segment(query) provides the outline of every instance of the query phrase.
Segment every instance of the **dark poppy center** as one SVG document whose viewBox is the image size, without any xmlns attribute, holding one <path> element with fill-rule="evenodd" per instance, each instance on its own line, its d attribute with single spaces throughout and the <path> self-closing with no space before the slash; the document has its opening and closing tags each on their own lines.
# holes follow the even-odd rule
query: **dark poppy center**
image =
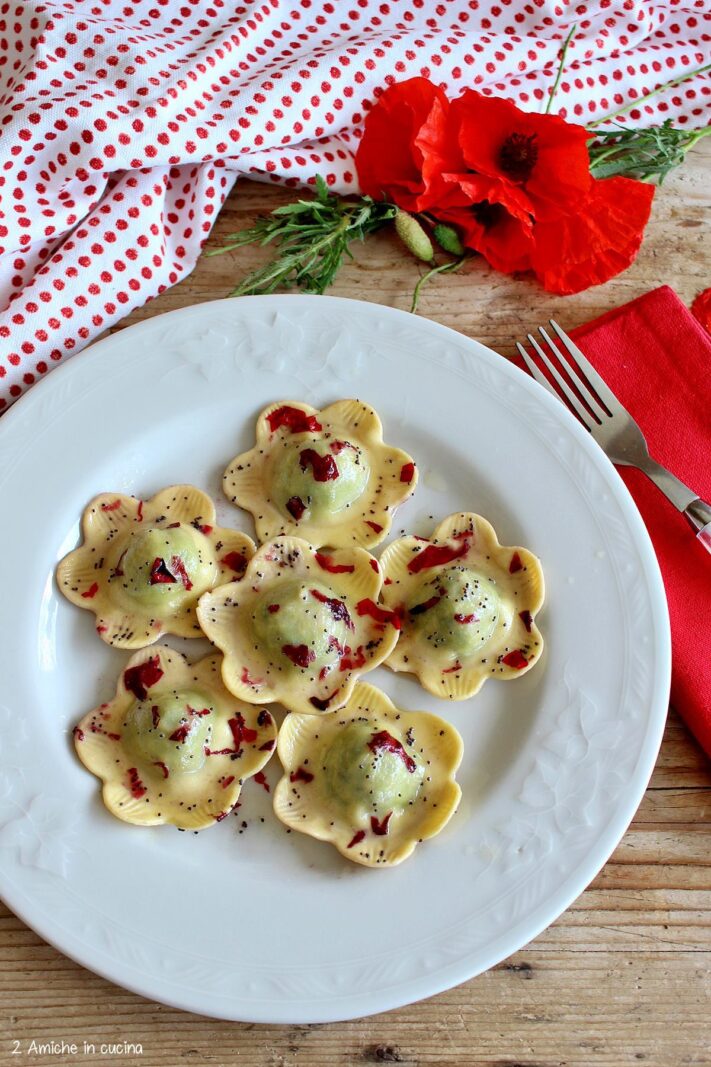
<svg viewBox="0 0 711 1067">
<path fill-rule="evenodd" d="M 528 180 L 537 161 L 538 155 L 538 148 L 535 134 L 529 135 L 517 133 L 512 133 L 504 140 L 499 153 L 499 164 L 503 172 L 514 181 L 524 183 Z"/>
<path fill-rule="evenodd" d="M 488 231 L 503 220 L 507 213 L 506 209 L 501 205 L 485 200 L 472 205 L 472 212 L 476 220 Z"/>
</svg>

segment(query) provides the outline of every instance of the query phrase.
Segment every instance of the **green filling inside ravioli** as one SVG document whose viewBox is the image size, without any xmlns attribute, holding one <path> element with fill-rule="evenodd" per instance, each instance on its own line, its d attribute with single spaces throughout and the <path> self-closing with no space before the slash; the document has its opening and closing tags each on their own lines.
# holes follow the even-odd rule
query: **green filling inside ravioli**
<svg viewBox="0 0 711 1067">
<path fill-rule="evenodd" d="M 145 608 L 164 611 L 178 608 L 186 601 L 194 601 L 214 584 L 217 568 L 212 547 L 204 534 L 188 525 L 181 524 L 172 528 L 160 528 L 154 527 L 132 532 L 127 549 L 117 560 L 112 577 L 112 588 L 121 592 L 124 598 Z"/>
<path fill-rule="evenodd" d="M 255 634 L 263 648 L 267 649 L 271 663 L 285 669 L 308 669 L 312 672 L 329 671 L 337 666 L 349 639 L 353 623 L 345 602 L 326 586 L 315 581 L 304 584 L 298 581 L 288 581 L 280 588 L 272 589 L 261 597 L 254 614 Z"/>
<path fill-rule="evenodd" d="M 193 772 L 202 769 L 206 758 L 205 750 L 211 735 L 214 710 L 209 697 L 195 689 L 161 694 L 153 699 L 135 703 L 129 711 L 122 732 L 123 745 L 132 756 L 156 767 L 157 771 L 165 774 Z"/>
<path fill-rule="evenodd" d="M 343 727 L 329 748 L 324 759 L 325 780 L 331 793 L 347 807 L 364 808 L 382 812 L 404 808 L 416 798 L 423 780 L 424 768 L 414 751 L 414 746 L 404 745 L 393 735 L 374 722 L 355 721 Z"/>
<path fill-rule="evenodd" d="M 272 497 L 276 506 L 285 516 L 289 515 L 298 522 L 303 518 L 308 521 L 325 522 L 352 506 L 362 495 L 368 483 L 369 469 L 362 449 L 343 441 L 310 441 L 290 446 L 276 457 L 272 487 Z"/>
<path fill-rule="evenodd" d="M 500 599 L 494 581 L 467 567 L 452 566 L 420 586 L 416 599 L 408 606 L 409 618 L 419 635 L 437 649 L 445 649 L 465 658 L 480 649 L 492 636 L 500 613 Z"/>
</svg>

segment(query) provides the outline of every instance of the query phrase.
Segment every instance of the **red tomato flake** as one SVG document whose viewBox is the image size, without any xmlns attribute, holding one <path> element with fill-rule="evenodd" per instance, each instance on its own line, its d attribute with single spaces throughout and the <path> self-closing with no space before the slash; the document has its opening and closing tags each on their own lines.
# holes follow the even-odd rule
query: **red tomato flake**
<svg viewBox="0 0 711 1067">
<path fill-rule="evenodd" d="M 128 768 L 128 787 L 133 797 L 138 798 L 142 797 L 147 791 L 140 778 L 136 768 Z"/>
<path fill-rule="evenodd" d="M 271 792 L 270 791 L 270 787 L 265 775 L 262 770 L 254 775 L 254 780 L 264 788 L 267 793 Z"/>
<path fill-rule="evenodd" d="M 318 482 L 326 482 L 331 480 L 335 480 L 341 475 L 335 461 L 331 455 L 322 456 L 313 449 L 309 449 L 301 450 L 300 457 L 300 469 L 305 472 L 310 465 L 314 480 Z"/>
<path fill-rule="evenodd" d="M 255 679 L 250 676 L 247 667 L 243 667 L 241 675 L 241 682 L 246 685 L 257 687 L 261 686 L 263 683 L 261 679 Z"/>
<path fill-rule="evenodd" d="M 271 739 L 259 747 L 259 751 L 271 751 L 274 747 L 275 743 L 274 739 Z"/>
<path fill-rule="evenodd" d="M 169 776 L 169 769 L 163 761 L 153 761 L 153 765 L 154 765 L 160 768 L 163 774 L 164 779 L 167 779 Z"/>
<path fill-rule="evenodd" d="M 230 813 L 229 811 L 224 811 L 226 812 L 221 812 L 217 815 L 215 817 L 215 822 L 219 822 L 225 819 Z"/>
<path fill-rule="evenodd" d="M 347 846 L 349 849 L 360 843 L 364 839 L 366 835 L 364 830 L 360 830 L 355 833 L 353 837 Z"/>
<path fill-rule="evenodd" d="M 416 766 L 415 760 L 407 754 L 401 742 L 396 739 L 388 732 L 383 730 L 374 733 L 367 746 L 372 752 L 377 753 L 382 750 L 388 751 L 400 757 L 404 763 L 409 773 L 414 773 Z"/>
<path fill-rule="evenodd" d="M 389 821 L 392 815 L 392 811 L 386 814 L 380 822 L 375 815 L 371 816 L 371 828 L 373 833 L 378 836 L 383 836 L 387 835 Z"/>
<path fill-rule="evenodd" d="M 179 528 L 182 524 L 178 521 L 177 521 L 167 525 L 166 529 L 170 529 Z"/>
<path fill-rule="evenodd" d="M 309 701 L 311 704 L 319 710 L 326 710 L 332 701 L 340 690 L 340 688 L 335 690 L 331 695 L 323 699 L 315 697 L 311 697 Z"/>
<path fill-rule="evenodd" d="M 175 583 L 177 580 L 167 567 L 164 559 L 160 557 L 156 557 L 152 564 L 149 576 L 149 582 L 151 585 L 160 584 L 166 584 Z"/>
<path fill-rule="evenodd" d="M 502 657 L 501 662 L 508 666 L 517 670 L 521 670 L 528 665 L 528 661 L 520 650 L 514 650 Z"/>
<path fill-rule="evenodd" d="M 525 627 L 527 632 L 531 633 L 532 623 L 532 617 L 530 611 L 526 610 L 520 612 L 519 616 L 523 623 Z"/>
<path fill-rule="evenodd" d="M 107 632 L 108 628 L 106 625 L 100 624 L 96 626 L 96 630 L 99 634 Z"/>
<path fill-rule="evenodd" d="M 467 554 L 471 543 L 467 540 L 463 540 L 461 544 L 457 546 L 431 544 L 412 558 L 408 564 L 408 571 L 414 574 L 433 567 L 443 565 L 458 559 Z"/>
<path fill-rule="evenodd" d="M 180 743 L 184 743 L 190 733 L 191 727 L 191 722 L 181 724 L 174 732 L 170 734 L 168 739 Z"/>
<path fill-rule="evenodd" d="M 193 584 L 189 577 L 182 559 L 180 556 L 174 555 L 171 559 L 171 566 L 174 573 L 178 575 L 186 591 L 190 591 L 193 587 Z"/>
<path fill-rule="evenodd" d="M 273 721 L 270 713 L 266 709 L 262 709 L 259 713 L 257 719 L 258 726 L 271 725 Z"/>
<path fill-rule="evenodd" d="M 380 572 L 379 570 L 379 566 L 377 560 L 371 558 L 369 562 L 371 567 L 376 574 Z"/>
<path fill-rule="evenodd" d="M 213 531 L 213 526 L 208 524 L 198 524 L 196 528 L 202 533 L 207 536 Z"/>
<path fill-rule="evenodd" d="M 220 564 L 224 565 L 232 569 L 235 573 L 242 574 L 246 568 L 247 564 L 247 560 L 243 555 L 236 551 L 231 551 L 219 560 Z"/>
<path fill-rule="evenodd" d="M 364 650 L 364 646 L 361 645 L 353 652 L 350 646 L 346 646 L 339 667 L 340 671 L 353 670 L 360 669 L 365 666 L 367 661 Z"/>
<path fill-rule="evenodd" d="M 479 617 L 474 613 L 465 615 L 457 613 L 453 616 L 455 621 L 460 624 L 469 624 L 479 621 Z"/>
<path fill-rule="evenodd" d="M 228 720 L 228 725 L 232 734 L 237 751 L 241 746 L 242 742 L 251 743 L 257 739 L 257 730 L 247 727 L 244 718 L 241 713 L 237 713 L 236 717 Z"/>
<path fill-rule="evenodd" d="M 392 579 L 388 577 L 387 576 L 384 580 L 384 585 L 386 585 L 387 586 L 392 584 Z"/>
<path fill-rule="evenodd" d="M 321 568 L 330 573 L 338 574 L 343 573 L 353 573 L 355 570 L 355 564 L 337 564 L 331 556 L 316 552 L 315 559 Z"/>
<path fill-rule="evenodd" d="M 222 776 L 218 781 L 222 788 L 226 788 L 230 785 L 236 780 L 234 775 L 229 776 Z"/>
<path fill-rule="evenodd" d="M 152 716 L 152 724 L 154 729 L 158 727 L 160 718 L 158 705 L 153 705 L 151 710 Z"/>
<path fill-rule="evenodd" d="M 159 657 L 155 656 L 146 661 L 124 671 L 123 679 L 125 688 L 132 693 L 140 700 L 145 700 L 148 689 L 157 683 L 163 675 Z"/>
<path fill-rule="evenodd" d="M 429 610 L 438 604 L 443 597 L 440 595 L 434 595 L 424 602 L 422 602 L 409 609 L 409 615 L 419 615 Z"/>
<path fill-rule="evenodd" d="M 310 589 L 311 595 L 320 602 L 326 604 L 336 620 L 343 621 L 348 628 L 352 630 L 355 628 L 345 603 L 337 598 L 329 598 L 317 590 Z"/>
<path fill-rule="evenodd" d="M 383 531 L 383 526 L 375 522 L 370 520 L 366 520 L 366 524 L 373 529 L 374 532 L 379 533 Z"/>
<path fill-rule="evenodd" d="M 512 574 L 517 572 L 523 569 L 523 564 L 520 556 L 518 552 L 514 552 L 511 559 L 509 567 L 509 573 Z"/>
<path fill-rule="evenodd" d="M 111 503 L 107 504 L 102 504 L 100 509 L 104 512 L 111 512 L 117 510 L 121 505 L 120 499 L 117 499 Z"/>
<path fill-rule="evenodd" d="M 306 770 L 301 766 L 299 766 L 296 771 L 290 773 L 290 782 L 293 783 L 300 781 L 304 782 L 306 784 L 310 783 L 314 778 L 314 775 L 310 772 Z"/>
<path fill-rule="evenodd" d="M 73 734 L 74 738 L 78 741 L 82 741 L 85 739 L 85 735 L 82 729 L 78 725 L 73 728 Z"/>
<path fill-rule="evenodd" d="M 414 477 L 415 471 L 415 467 L 414 463 L 410 462 L 402 466 L 400 474 L 400 482 L 410 484 Z"/>
<path fill-rule="evenodd" d="M 309 664 L 315 660 L 315 653 L 305 644 L 301 644 L 297 646 L 288 644 L 281 647 L 281 651 L 297 666 L 301 668 L 307 668 Z"/>
<path fill-rule="evenodd" d="M 462 669 L 461 663 L 457 660 L 453 666 L 447 669 L 443 669 L 442 673 L 446 674 L 447 673 L 453 673 L 458 671 Z"/>
<path fill-rule="evenodd" d="M 137 509 L 136 518 L 138 522 L 143 521 L 143 500 L 139 500 Z"/>
<path fill-rule="evenodd" d="M 350 448 L 357 452 L 357 450 L 354 445 L 346 441 L 337 440 L 330 443 L 330 448 L 333 454 L 338 455 L 346 448 Z"/>
<path fill-rule="evenodd" d="M 356 609 L 359 616 L 370 616 L 378 623 L 382 625 L 389 623 L 398 631 L 401 627 L 401 621 L 399 615 L 393 611 L 388 611 L 379 607 L 372 599 L 363 599 L 356 605 Z"/>
<path fill-rule="evenodd" d="M 280 605 L 277 603 L 272 604 L 268 605 L 268 612 L 272 614 L 277 613 L 280 609 Z"/>
<path fill-rule="evenodd" d="M 315 415 L 308 415 L 300 409 L 285 405 L 269 413 L 267 419 L 272 433 L 283 426 L 287 427 L 291 433 L 310 432 L 322 431 L 322 427 Z"/>
<path fill-rule="evenodd" d="M 287 510 L 297 522 L 301 519 L 306 509 L 306 507 L 302 500 L 299 496 L 293 496 L 287 501 L 286 506 Z"/>
<path fill-rule="evenodd" d="M 81 594 L 82 598 L 86 599 L 90 599 L 94 597 L 98 591 L 99 587 L 98 582 L 93 582 L 89 589 L 85 591 Z"/>
</svg>

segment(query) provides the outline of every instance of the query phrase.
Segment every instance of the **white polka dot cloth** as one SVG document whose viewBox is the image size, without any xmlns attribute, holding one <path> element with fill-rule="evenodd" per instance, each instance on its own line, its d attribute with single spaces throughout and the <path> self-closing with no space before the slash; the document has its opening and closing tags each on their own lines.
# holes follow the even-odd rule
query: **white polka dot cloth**
<svg viewBox="0 0 711 1067">
<path fill-rule="evenodd" d="M 710 62 L 711 35 L 707 0 L 587 0 L 578 4 L 539 0 L 391 0 L 255 0 L 239 4 L 218 0 L 18 0 L 0 3 L 0 410 L 5 409 L 28 387 L 131 311 L 190 273 L 224 201 L 239 174 L 295 186 L 313 182 L 320 173 L 336 192 L 357 192 L 353 155 L 365 116 L 384 86 L 415 75 L 429 77 L 453 97 L 466 86 L 510 98 L 526 110 L 541 110 L 555 76 L 560 43 L 574 22 L 578 26 L 554 107 L 564 117 L 590 125 L 650 90 Z M 666 91 L 619 117 L 621 124 L 648 125 L 669 118 L 690 128 L 707 123 L 711 81 L 707 72 Z"/>
</svg>

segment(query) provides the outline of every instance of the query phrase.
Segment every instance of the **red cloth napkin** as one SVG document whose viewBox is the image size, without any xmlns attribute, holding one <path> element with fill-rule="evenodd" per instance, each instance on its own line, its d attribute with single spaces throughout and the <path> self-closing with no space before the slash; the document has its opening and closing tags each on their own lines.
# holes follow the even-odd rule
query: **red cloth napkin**
<svg viewBox="0 0 711 1067">
<path fill-rule="evenodd" d="M 670 287 L 663 286 L 571 332 L 580 347 L 638 423 L 646 437 L 650 454 L 708 502 L 711 498 L 711 340 Z M 672 637 L 672 703 L 707 753 L 711 756 L 711 556 L 697 539 L 687 520 L 639 470 L 623 466 L 618 470 L 635 500 L 654 544 L 665 584 L 670 614 Z"/>
</svg>

